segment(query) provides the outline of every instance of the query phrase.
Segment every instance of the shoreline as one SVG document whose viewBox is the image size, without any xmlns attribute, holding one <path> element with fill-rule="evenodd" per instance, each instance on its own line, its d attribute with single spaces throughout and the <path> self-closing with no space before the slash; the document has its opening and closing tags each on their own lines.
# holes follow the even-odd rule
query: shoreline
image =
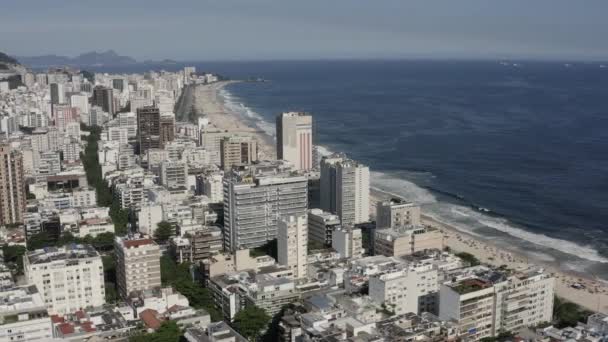
<svg viewBox="0 0 608 342">
<path fill-rule="evenodd" d="M 523 256 L 514 251 L 491 243 L 491 242 L 461 231 L 450 225 L 423 214 L 422 220 L 424 224 L 438 228 L 443 232 L 445 239 L 445 245 L 455 252 L 466 252 L 475 256 L 482 262 L 495 266 L 506 265 L 510 268 L 516 268 L 534 265 L 543 267 L 555 277 L 555 294 L 560 297 L 593 311 L 608 313 L 608 285 L 600 281 L 561 270 L 558 266 Z M 227 131 L 250 134 L 258 140 L 259 159 L 274 159 L 276 155 L 273 137 L 256 127 L 251 127 L 247 119 L 235 110 L 227 107 L 219 91 L 227 85 L 241 81 L 222 81 L 208 85 L 196 85 L 192 91 L 192 103 L 198 116 L 205 115 L 209 120 L 210 126 Z M 376 202 L 392 196 L 390 194 L 375 188 L 370 188 L 370 213 L 374 214 Z M 583 284 L 586 289 L 575 289 L 570 286 L 575 283 Z"/>
</svg>

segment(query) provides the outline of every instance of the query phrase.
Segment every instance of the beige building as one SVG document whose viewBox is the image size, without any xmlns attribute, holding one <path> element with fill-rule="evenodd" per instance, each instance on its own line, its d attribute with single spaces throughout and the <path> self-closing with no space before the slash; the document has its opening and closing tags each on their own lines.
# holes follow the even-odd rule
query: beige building
<svg viewBox="0 0 608 342">
<path fill-rule="evenodd" d="M 419 205 L 396 198 L 394 198 L 388 201 L 377 202 L 376 209 L 376 228 L 391 228 L 405 226 L 421 226 L 421 211 Z"/>
<path fill-rule="evenodd" d="M 23 222 L 23 217 L 26 210 L 26 199 L 24 179 L 23 160 L 21 153 L 12 149 L 7 143 L 0 145 L 0 157 L 2 161 L 0 164 L 0 184 L 3 184 L 0 190 L 0 224 L 4 225 Z"/>
<path fill-rule="evenodd" d="M 123 237 L 116 237 L 115 242 L 116 272 L 116 276 L 119 293 L 123 299 L 127 298 L 133 291 L 138 291 L 152 289 L 161 286 L 160 259 L 160 248 L 151 238 L 140 236 L 131 238 Z"/>
<path fill-rule="evenodd" d="M 290 216 L 278 220 L 277 225 L 278 230 L 277 249 L 278 262 L 282 265 L 290 267 L 293 271 L 295 278 L 306 278 L 307 272 L 307 264 L 308 228 L 306 215 Z"/>
<path fill-rule="evenodd" d="M 221 167 L 225 170 L 230 170 L 233 165 L 250 164 L 255 161 L 257 161 L 257 142 L 254 137 L 244 136 L 230 136 L 222 139 L 220 147 Z"/>
<path fill-rule="evenodd" d="M 305 113 L 295 112 L 287 112 L 280 115 L 276 118 L 277 146 L 277 159 L 286 160 L 294 164 L 295 168 L 299 170 L 310 170 L 313 166 L 312 116 Z"/>
<path fill-rule="evenodd" d="M 361 229 L 357 228 L 348 227 L 345 227 L 334 230 L 332 236 L 332 248 L 339 254 L 341 258 L 348 258 L 357 259 L 362 257 L 364 253 L 364 250 L 362 246 L 362 234 Z"/>
<path fill-rule="evenodd" d="M 418 226 L 405 226 L 403 227 L 391 228 L 376 230 L 374 237 L 374 255 L 397 256 L 410 255 L 420 251 L 432 249 L 437 249 L 442 250 L 444 246 L 443 241 L 443 234 L 438 230 L 433 228 Z"/>
</svg>

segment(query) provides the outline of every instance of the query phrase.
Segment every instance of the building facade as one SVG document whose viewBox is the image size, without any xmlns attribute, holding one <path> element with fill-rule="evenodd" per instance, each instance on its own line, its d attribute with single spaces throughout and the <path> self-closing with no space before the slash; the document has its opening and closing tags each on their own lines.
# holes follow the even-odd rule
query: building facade
<svg viewBox="0 0 608 342">
<path fill-rule="evenodd" d="M 23 159 L 21 153 L 12 149 L 9 144 L 0 144 L 0 158 L 2 162 L 0 165 L 0 181 L 3 185 L 0 189 L 0 224 L 4 225 L 7 224 L 22 223 L 24 220 L 24 216 L 26 209 L 26 199 L 24 178 Z"/>
<path fill-rule="evenodd" d="M 280 218 L 278 222 L 277 255 L 279 264 L 290 267 L 293 271 L 295 278 L 300 279 L 306 278 L 307 272 L 308 225 L 307 220 L 307 215 L 291 216 Z"/>
<path fill-rule="evenodd" d="M 279 115 L 276 119 L 277 159 L 286 160 L 294 164 L 295 168 L 299 170 L 309 170 L 313 168 L 313 143 L 312 120 L 312 116 L 305 113 L 295 112 L 287 112 Z"/>
<path fill-rule="evenodd" d="M 160 262 L 160 248 L 151 238 L 139 237 L 126 238 L 116 237 L 115 244 L 116 268 L 116 276 L 119 293 L 124 300 L 134 291 L 141 291 L 155 288 L 161 286 Z"/>
<path fill-rule="evenodd" d="M 152 107 L 143 107 L 137 109 L 137 131 L 140 155 L 145 155 L 148 149 L 161 147 L 160 136 L 160 113 L 158 108 Z"/>
</svg>

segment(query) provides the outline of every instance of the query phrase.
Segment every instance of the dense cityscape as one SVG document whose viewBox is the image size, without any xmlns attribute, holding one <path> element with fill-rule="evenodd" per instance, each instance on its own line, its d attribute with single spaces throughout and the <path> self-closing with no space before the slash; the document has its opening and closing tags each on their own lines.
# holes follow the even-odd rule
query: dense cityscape
<svg viewBox="0 0 608 342">
<path fill-rule="evenodd" d="M 0 74 L 0 158 L 0 220 L 3 244 L 0 271 L 0 341 L 293 341 L 603 341 L 608 333 L 608 315 L 557 297 L 555 274 L 536 264 L 514 267 L 507 263 L 490 264 L 448 242 L 444 229 L 424 219 L 422 206 L 405 198 L 375 194 L 370 189 L 370 167 L 341 153 L 325 155 L 315 146 L 314 113 L 287 111 L 276 116 L 276 138 L 264 136 L 229 113 L 211 111 L 215 100 L 199 97 L 230 82 L 220 76 L 188 67 L 172 72 L 158 70 L 139 74 L 94 73 L 67 67 L 34 72 L 9 59 Z M 575 283 L 572 292 L 585 285 Z M 196 101 L 210 102 L 201 107 Z"/>
</svg>

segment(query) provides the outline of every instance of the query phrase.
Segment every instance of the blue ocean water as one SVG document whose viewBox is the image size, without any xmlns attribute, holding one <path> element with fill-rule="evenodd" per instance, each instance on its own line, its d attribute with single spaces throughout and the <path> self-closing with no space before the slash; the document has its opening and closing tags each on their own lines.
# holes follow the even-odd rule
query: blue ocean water
<svg viewBox="0 0 608 342">
<path fill-rule="evenodd" d="M 273 119 L 279 112 L 293 110 L 310 112 L 314 117 L 316 143 L 332 151 L 342 151 L 371 166 L 374 186 L 422 203 L 426 212 L 439 220 L 453 224 L 464 230 L 526 253 L 531 257 L 558 264 L 567 269 L 608 278 L 608 70 L 597 64 L 576 64 L 525 62 L 515 64 L 483 61 L 350 61 L 328 61 L 324 62 L 265 62 L 227 65 L 221 72 L 235 78 L 251 76 L 262 77 L 270 82 L 232 84 L 224 94 L 230 105 L 241 108 L 246 116 L 270 134 L 274 134 Z"/>
<path fill-rule="evenodd" d="M 309 112 L 314 116 L 315 143 L 331 151 L 342 151 L 371 166 L 373 186 L 423 204 L 424 212 L 459 229 L 565 269 L 608 279 L 608 69 L 596 63 L 457 61 L 295 61 L 291 62 L 255 62 L 197 63 L 197 70 L 217 72 L 232 78 L 262 77 L 269 82 L 233 83 L 223 93 L 227 104 L 238 110 L 247 119 L 272 135 L 274 118 L 279 113 L 292 110 Z"/>
</svg>

